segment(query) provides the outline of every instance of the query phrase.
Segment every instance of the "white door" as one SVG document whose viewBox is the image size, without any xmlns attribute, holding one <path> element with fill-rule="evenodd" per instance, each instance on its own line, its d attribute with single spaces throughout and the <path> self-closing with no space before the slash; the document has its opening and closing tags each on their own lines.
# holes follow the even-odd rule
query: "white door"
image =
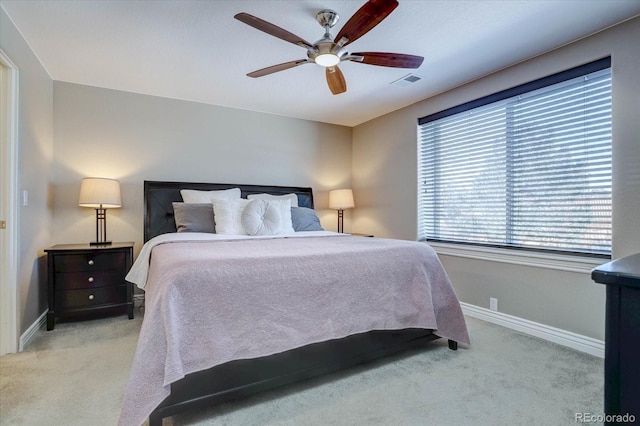
<svg viewBox="0 0 640 426">
<path fill-rule="evenodd" d="M 0 49 L 0 355 L 17 352 L 18 348 L 17 293 L 18 228 L 17 180 L 18 158 L 18 69 Z"/>
</svg>

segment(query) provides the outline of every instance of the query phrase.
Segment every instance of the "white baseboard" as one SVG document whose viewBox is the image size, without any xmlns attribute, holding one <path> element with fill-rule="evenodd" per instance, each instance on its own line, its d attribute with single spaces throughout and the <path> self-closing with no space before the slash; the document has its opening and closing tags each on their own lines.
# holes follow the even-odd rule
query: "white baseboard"
<svg viewBox="0 0 640 426">
<path fill-rule="evenodd" d="M 20 338 L 18 352 L 22 352 L 24 348 L 31 340 L 35 335 L 37 331 L 45 326 L 46 322 L 46 317 L 48 310 L 44 311 L 34 323 L 22 334 Z"/>
<path fill-rule="evenodd" d="M 461 306 L 464 314 L 476 318 L 530 335 L 583 352 L 602 358 L 604 358 L 604 349 L 605 345 L 604 341 L 595 339 L 564 330 L 531 321 L 492 310 L 461 302 Z"/>
</svg>

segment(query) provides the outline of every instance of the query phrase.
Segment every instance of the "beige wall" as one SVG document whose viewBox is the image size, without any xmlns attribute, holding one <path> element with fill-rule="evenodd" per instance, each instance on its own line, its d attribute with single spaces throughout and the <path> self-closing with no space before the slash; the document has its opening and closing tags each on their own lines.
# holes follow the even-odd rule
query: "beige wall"
<svg viewBox="0 0 640 426">
<path fill-rule="evenodd" d="M 353 131 L 353 184 L 357 208 L 354 212 L 354 231 L 372 233 L 381 236 L 415 240 L 417 235 L 416 193 L 417 189 L 417 118 L 606 56 L 612 55 L 613 91 L 613 253 L 615 258 L 640 252 L 640 129 L 640 56 L 637 49 L 640 36 L 640 17 L 610 29 L 421 102 L 357 126 Z M 490 297 L 499 298 L 499 311 L 599 339 L 604 339 L 604 287 L 591 281 L 588 273 L 576 273 L 441 255 L 461 301 L 488 308 Z"/>
<path fill-rule="evenodd" d="M 19 148 L 18 184 L 20 191 L 28 191 L 28 206 L 19 206 L 19 214 L 18 295 L 17 311 L 19 316 L 18 333 L 22 334 L 47 308 L 46 293 L 46 281 L 43 249 L 51 245 L 51 220 L 52 214 L 50 189 L 52 176 L 53 138 L 53 83 L 51 79 L 4 11 L 0 7 L 0 47 L 16 66 L 19 70 L 19 128 L 18 132 Z"/>
<path fill-rule="evenodd" d="M 327 210 L 328 189 L 351 185 L 351 128 L 241 110 L 60 82 L 55 82 L 54 218 L 53 237 L 56 243 L 81 242 L 95 239 L 95 214 L 93 210 L 77 206 L 81 178 L 88 176 L 108 177 L 120 179 L 124 207 L 108 211 L 108 238 L 115 241 L 136 241 L 136 252 L 141 247 L 143 228 L 143 180 L 239 183 L 313 187 L 317 206 L 324 226 L 334 231 L 336 212 Z"/>
</svg>

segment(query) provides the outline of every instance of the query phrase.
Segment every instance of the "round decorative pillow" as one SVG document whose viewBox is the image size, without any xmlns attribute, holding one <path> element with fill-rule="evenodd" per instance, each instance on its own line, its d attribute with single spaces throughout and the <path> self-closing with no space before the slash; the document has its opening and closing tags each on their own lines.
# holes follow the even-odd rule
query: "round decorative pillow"
<svg viewBox="0 0 640 426">
<path fill-rule="evenodd" d="M 257 199 L 249 202 L 243 211 L 241 219 L 244 230 L 250 235 L 274 235 L 282 232 L 282 216 L 277 204 L 266 200 Z"/>
</svg>

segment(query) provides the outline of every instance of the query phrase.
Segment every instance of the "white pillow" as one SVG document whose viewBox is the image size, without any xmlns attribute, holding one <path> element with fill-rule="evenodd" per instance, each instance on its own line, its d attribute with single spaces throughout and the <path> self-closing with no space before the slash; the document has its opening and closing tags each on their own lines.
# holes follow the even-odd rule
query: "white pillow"
<svg viewBox="0 0 640 426">
<path fill-rule="evenodd" d="M 210 200 L 213 204 L 214 217 L 216 233 L 218 234 L 237 235 L 247 235 L 242 224 L 242 213 L 250 201 L 242 198 L 234 199 L 223 199 L 216 199 Z"/>
<path fill-rule="evenodd" d="M 214 199 L 241 199 L 241 192 L 240 188 L 232 188 L 225 190 L 214 190 L 210 191 L 192 190 L 184 189 L 180 190 L 181 195 L 185 203 L 210 203 Z"/>
<path fill-rule="evenodd" d="M 276 201 L 274 200 L 270 203 L 275 203 L 279 207 L 282 217 L 282 229 L 281 233 L 295 233 L 293 226 L 291 209 L 292 207 L 289 200 L 283 201 L 285 200 L 280 200 Z"/>
<path fill-rule="evenodd" d="M 250 200 L 258 199 L 269 200 L 290 200 L 290 207 L 298 207 L 298 196 L 294 193 L 283 195 L 278 196 L 270 194 L 264 193 L 260 194 L 251 194 L 246 197 Z"/>
<path fill-rule="evenodd" d="M 251 200 L 245 208 L 242 214 L 242 224 L 246 233 L 250 235 L 274 235 L 282 233 L 283 228 L 282 211 L 279 204 L 265 200 L 258 199 L 256 200 Z"/>
<path fill-rule="evenodd" d="M 263 200 L 276 206 L 280 212 L 282 219 L 282 228 L 278 234 L 296 233 L 293 227 L 290 200 Z"/>
</svg>

